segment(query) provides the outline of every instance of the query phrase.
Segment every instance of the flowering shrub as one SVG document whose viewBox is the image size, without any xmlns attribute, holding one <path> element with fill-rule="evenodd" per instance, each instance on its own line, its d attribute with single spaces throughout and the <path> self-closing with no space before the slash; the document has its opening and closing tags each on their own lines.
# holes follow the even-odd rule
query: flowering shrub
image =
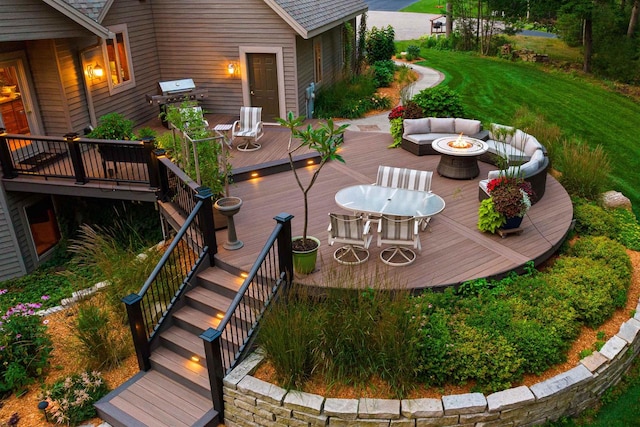
<svg viewBox="0 0 640 427">
<path fill-rule="evenodd" d="M 100 372 L 93 372 L 83 372 L 58 381 L 49 389 L 42 394 L 40 398 L 47 401 L 49 405 L 46 410 L 57 424 L 64 424 L 74 426 L 83 421 L 97 416 L 93 404 L 109 392 Z"/>
<path fill-rule="evenodd" d="M 403 118 L 404 118 L 405 107 L 401 105 L 399 105 L 392 109 L 388 116 L 388 118 L 390 121 L 394 119 Z"/>
<path fill-rule="evenodd" d="M 8 309 L 1 319 L 0 324 L 0 394 L 10 391 L 20 392 L 36 378 L 42 375 L 47 366 L 52 346 L 51 340 L 47 332 L 47 326 L 36 312 L 41 307 L 41 303 L 20 303 Z M 1 290 L 0 294 L 4 294 L 7 290 Z M 49 298 L 43 295 L 43 299 Z"/>
<path fill-rule="evenodd" d="M 395 148 L 400 146 L 402 142 L 402 136 L 404 132 L 403 127 L 403 119 L 401 118 L 390 119 L 390 132 L 393 138 L 393 143 L 388 148 Z"/>
</svg>

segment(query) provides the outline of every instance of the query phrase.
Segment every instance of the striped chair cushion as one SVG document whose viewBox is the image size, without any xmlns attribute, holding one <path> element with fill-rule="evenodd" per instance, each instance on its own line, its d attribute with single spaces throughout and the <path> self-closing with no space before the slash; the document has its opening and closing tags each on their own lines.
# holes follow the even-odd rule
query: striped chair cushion
<svg viewBox="0 0 640 427">
<path fill-rule="evenodd" d="M 405 169 L 405 179 L 403 187 L 410 190 L 426 191 L 430 191 L 431 187 L 431 183 L 433 172 L 431 171 L 423 171 L 411 169 Z"/>
<path fill-rule="evenodd" d="M 377 176 L 376 185 L 393 188 L 399 188 L 403 186 L 404 173 L 405 169 L 403 168 L 384 166 L 379 166 Z"/>
<path fill-rule="evenodd" d="M 363 240 L 363 220 L 362 216 L 355 216 L 343 214 L 335 214 L 331 213 L 330 218 L 331 228 L 333 237 L 337 237 L 345 239 L 359 240 Z"/>
<path fill-rule="evenodd" d="M 240 131 L 236 133 L 239 136 L 244 136 L 255 135 L 257 123 L 261 120 L 261 113 L 262 107 L 241 107 L 240 114 Z"/>
<path fill-rule="evenodd" d="M 384 240 L 404 240 L 409 243 L 414 241 L 414 217 L 398 216 L 390 215 L 388 216 L 384 215 L 381 217 L 380 232 L 380 237 Z"/>
</svg>

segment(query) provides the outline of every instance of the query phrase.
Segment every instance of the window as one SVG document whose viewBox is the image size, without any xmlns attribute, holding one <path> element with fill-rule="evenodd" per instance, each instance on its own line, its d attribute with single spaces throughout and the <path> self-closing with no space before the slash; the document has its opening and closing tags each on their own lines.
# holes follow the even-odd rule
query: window
<svg viewBox="0 0 640 427">
<path fill-rule="evenodd" d="M 108 67 L 107 74 L 110 91 L 112 94 L 117 93 L 127 88 L 135 86 L 135 82 L 133 73 L 127 29 L 126 25 L 119 25 L 108 28 L 116 35 L 113 39 L 107 39 L 104 43 L 104 51 L 107 61 Z"/>
<path fill-rule="evenodd" d="M 314 39 L 313 45 L 314 49 L 314 75 L 316 83 L 320 83 L 323 79 L 322 64 L 322 44 L 321 39 Z"/>
<path fill-rule="evenodd" d="M 53 205 L 51 199 L 47 197 L 32 205 L 25 208 L 25 211 L 32 237 L 38 256 L 41 256 L 54 247 L 59 241 L 61 237 L 54 211 Z"/>
</svg>

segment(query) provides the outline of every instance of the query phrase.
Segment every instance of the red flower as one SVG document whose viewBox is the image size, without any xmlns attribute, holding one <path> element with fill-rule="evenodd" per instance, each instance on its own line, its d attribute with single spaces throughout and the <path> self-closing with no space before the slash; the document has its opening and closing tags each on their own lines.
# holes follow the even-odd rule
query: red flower
<svg viewBox="0 0 640 427">
<path fill-rule="evenodd" d="M 393 108 L 389 114 L 388 117 L 389 121 L 390 120 L 398 118 L 404 118 L 405 107 L 403 106 L 398 106 L 394 108 Z"/>
</svg>

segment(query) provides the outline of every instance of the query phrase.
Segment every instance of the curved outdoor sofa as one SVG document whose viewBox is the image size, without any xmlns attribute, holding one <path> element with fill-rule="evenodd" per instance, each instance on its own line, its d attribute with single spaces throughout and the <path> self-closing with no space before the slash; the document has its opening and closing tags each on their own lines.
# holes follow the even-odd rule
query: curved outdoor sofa
<svg viewBox="0 0 640 427">
<path fill-rule="evenodd" d="M 479 201 L 488 198 L 487 184 L 490 180 L 502 176 L 519 176 L 530 183 L 535 194 L 534 203 L 541 199 L 545 193 L 547 172 L 549 165 L 549 160 L 545 147 L 533 136 L 517 129 L 493 123 L 486 141 L 489 147 L 488 151 L 478 159 L 495 165 L 509 164 L 507 171 L 498 169 L 489 171 L 487 178 L 479 181 Z M 508 134 L 498 131 L 498 129 L 506 130 Z"/>
<path fill-rule="evenodd" d="M 545 192 L 547 171 L 549 166 L 549 161 L 545 147 L 533 136 L 518 129 L 499 124 L 492 123 L 489 130 L 482 130 L 482 123 L 478 120 L 462 118 L 442 118 L 429 117 L 417 119 L 403 119 L 403 126 L 404 130 L 401 147 L 417 156 L 441 154 L 431 147 L 434 140 L 444 137 L 456 137 L 461 134 L 483 140 L 488 144 L 488 151 L 479 157 L 480 161 L 496 165 L 509 165 L 506 172 L 499 169 L 490 171 L 486 179 L 481 180 L 479 184 L 479 201 L 488 198 L 487 187 L 489 180 L 499 177 L 501 173 L 511 176 L 520 176 L 530 183 L 535 193 L 534 203 L 542 198 Z"/>
</svg>

